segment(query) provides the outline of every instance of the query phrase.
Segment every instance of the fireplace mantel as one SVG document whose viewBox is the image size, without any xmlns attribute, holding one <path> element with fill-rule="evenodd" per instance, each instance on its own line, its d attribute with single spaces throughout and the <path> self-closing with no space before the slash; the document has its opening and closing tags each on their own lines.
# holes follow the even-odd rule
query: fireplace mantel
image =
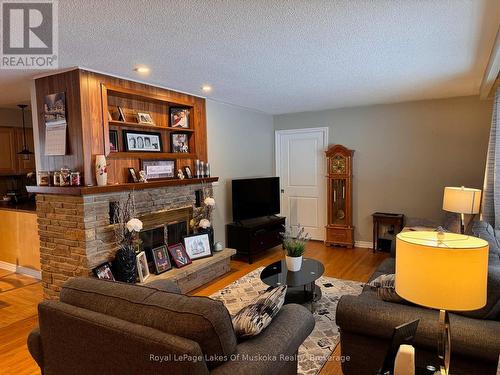
<svg viewBox="0 0 500 375">
<path fill-rule="evenodd" d="M 209 183 L 217 182 L 219 178 L 217 177 L 210 177 L 208 178 L 177 179 L 154 181 L 150 181 L 146 183 L 130 183 L 116 184 L 104 186 L 59 187 L 53 186 L 27 186 L 27 191 L 31 193 L 55 195 L 61 195 L 78 196 L 91 195 L 103 193 L 112 193 L 126 191 L 149 189 L 171 186 L 187 185 Z"/>
</svg>

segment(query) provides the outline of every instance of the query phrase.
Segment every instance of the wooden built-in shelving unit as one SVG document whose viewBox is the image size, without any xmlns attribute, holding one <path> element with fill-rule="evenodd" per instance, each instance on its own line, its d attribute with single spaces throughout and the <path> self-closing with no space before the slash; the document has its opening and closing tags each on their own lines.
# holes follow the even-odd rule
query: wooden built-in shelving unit
<svg viewBox="0 0 500 375">
<path fill-rule="evenodd" d="M 129 178 L 128 168 L 140 169 L 142 159 L 166 159 L 175 160 L 177 169 L 189 166 L 194 173 L 194 161 L 198 159 L 207 162 L 206 119 L 205 100 L 198 97 L 80 69 L 69 71 L 39 78 L 35 80 L 39 120 L 38 124 L 40 137 L 38 146 L 41 151 L 39 170 L 53 171 L 65 168 L 81 172 L 83 185 L 96 185 L 94 166 L 95 156 L 99 154 L 105 154 L 108 161 L 108 181 L 109 185 L 126 184 Z M 45 124 L 43 116 L 44 96 L 65 91 L 68 128 L 67 138 L 67 154 L 63 156 L 45 156 L 43 152 L 45 145 Z M 142 132 L 152 132 L 161 134 L 162 152 L 144 152 L 124 151 L 123 130 L 135 130 Z M 170 111 L 172 107 L 189 109 L 189 128 L 170 128 Z M 173 132 L 186 134 L 188 138 L 189 153 L 172 153 L 170 136 Z M 118 134 L 118 152 L 110 151 L 109 130 L 116 130 Z M 155 125 L 137 123 L 137 112 L 148 112 L 151 116 Z M 116 114 L 118 106 L 122 108 L 126 121 L 118 121 Z"/>
</svg>

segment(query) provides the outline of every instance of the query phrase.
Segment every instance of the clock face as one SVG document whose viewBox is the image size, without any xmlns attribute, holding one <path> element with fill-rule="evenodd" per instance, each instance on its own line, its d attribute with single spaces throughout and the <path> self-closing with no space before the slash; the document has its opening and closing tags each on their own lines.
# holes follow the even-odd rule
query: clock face
<svg viewBox="0 0 500 375">
<path fill-rule="evenodd" d="M 345 157 L 344 157 L 340 155 L 337 155 L 331 159 L 331 173 L 336 174 L 342 174 L 346 172 L 346 162 Z"/>
</svg>

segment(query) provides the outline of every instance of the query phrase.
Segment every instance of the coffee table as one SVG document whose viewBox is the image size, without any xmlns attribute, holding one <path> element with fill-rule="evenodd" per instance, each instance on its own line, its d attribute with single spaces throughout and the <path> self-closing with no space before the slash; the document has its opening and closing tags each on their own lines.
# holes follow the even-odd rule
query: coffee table
<svg viewBox="0 0 500 375">
<path fill-rule="evenodd" d="M 295 303 L 302 304 L 311 303 L 311 311 L 313 308 L 313 303 L 319 300 L 322 294 L 320 287 L 316 285 L 315 281 L 324 274 L 324 267 L 322 263 L 314 259 L 304 258 L 301 269 L 302 270 L 294 272 L 288 271 L 285 260 L 278 261 L 267 266 L 260 274 L 261 281 L 270 286 L 287 285 L 288 287 L 285 299 L 285 303 Z"/>
</svg>

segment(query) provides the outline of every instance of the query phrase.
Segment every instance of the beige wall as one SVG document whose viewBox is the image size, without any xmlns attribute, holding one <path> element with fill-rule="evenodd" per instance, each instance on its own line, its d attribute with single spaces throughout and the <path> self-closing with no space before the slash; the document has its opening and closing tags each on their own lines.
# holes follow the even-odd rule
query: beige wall
<svg viewBox="0 0 500 375">
<path fill-rule="evenodd" d="M 273 150 L 274 139 L 273 120 L 272 116 L 208 100 L 206 101 L 209 161 L 211 165 L 211 174 L 220 178 L 218 185 L 214 186 L 214 194 L 216 201 L 216 209 L 213 220 L 216 240 L 225 244 L 225 224 L 232 221 L 231 188 L 231 179 L 242 177 L 269 176 L 273 174 L 274 158 Z"/>
<path fill-rule="evenodd" d="M 330 144 L 342 144 L 355 150 L 353 162 L 354 166 L 353 194 L 355 235 L 356 241 L 372 241 L 372 225 L 371 214 L 377 211 L 403 213 L 409 217 L 415 217 L 442 220 L 443 214 L 441 207 L 444 186 L 464 186 L 482 188 L 492 109 L 492 101 L 480 101 L 477 97 L 463 97 L 450 99 L 422 101 L 281 115 L 274 117 L 274 130 L 328 126 Z"/>
<path fill-rule="evenodd" d="M 22 127 L 22 123 L 21 110 L 13 108 L 0 108 L 0 127 Z M 30 110 L 26 109 L 25 114 L 26 127 L 32 127 L 32 116 Z"/>
</svg>

